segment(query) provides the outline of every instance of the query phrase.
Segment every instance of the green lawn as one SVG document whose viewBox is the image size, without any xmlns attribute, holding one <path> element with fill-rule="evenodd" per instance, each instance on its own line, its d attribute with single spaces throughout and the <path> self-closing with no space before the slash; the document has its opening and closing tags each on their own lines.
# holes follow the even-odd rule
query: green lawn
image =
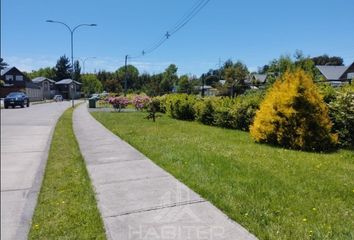
<svg viewBox="0 0 354 240">
<path fill-rule="evenodd" d="M 58 122 L 54 133 L 44 177 L 37 205 L 35 211 L 29 236 L 30 239 L 106 239 L 102 220 L 98 210 L 94 194 L 84 161 L 81 155 L 72 127 L 72 109 L 68 109 L 63 115 Z"/>
<path fill-rule="evenodd" d="M 93 112 L 93 116 L 101 122 L 108 128 L 142 152 L 151 159 L 215 205 L 254 234 L 261 239 L 354 239 L 354 151 L 344 150 L 329 154 L 322 154 L 293 151 L 254 143 L 250 138 L 248 133 L 207 126 L 194 122 L 179 121 L 163 116 L 154 123 L 145 119 L 146 113 L 113 113 Z"/>
</svg>

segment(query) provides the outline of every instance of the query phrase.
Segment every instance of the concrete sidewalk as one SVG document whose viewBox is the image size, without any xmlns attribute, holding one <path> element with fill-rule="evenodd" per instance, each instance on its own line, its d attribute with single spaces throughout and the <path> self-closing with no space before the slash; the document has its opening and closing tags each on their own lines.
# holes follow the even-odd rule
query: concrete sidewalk
<svg viewBox="0 0 354 240">
<path fill-rule="evenodd" d="M 104 222 L 108 239 L 121 240 L 155 240 L 159 239 L 190 240 L 257 239 L 241 226 L 230 219 L 219 210 L 191 190 L 132 147 L 105 128 L 90 115 L 84 104 L 75 110 L 73 119 L 74 123 L 74 130 L 87 165 L 88 171 L 94 186 L 98 203 Z"/>
</svg>

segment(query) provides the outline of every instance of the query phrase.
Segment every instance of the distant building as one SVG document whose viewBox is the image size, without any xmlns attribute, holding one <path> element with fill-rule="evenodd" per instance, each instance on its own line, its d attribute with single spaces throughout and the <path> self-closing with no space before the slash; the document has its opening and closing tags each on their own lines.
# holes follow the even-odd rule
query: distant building
<svg viewBox="0 0 354 240">
<path fill-rule="evenodd" d="M 10 67 L 12 68 L 6 68 L 1 71 L 1 75 L 0 79 L 5 82 L 4 83 L 2 87 L 1 85 L 0 92 L 0 97 L 2 98 L 6 97 L 7 94 L 11 92 L 19 92 L 17 91 L 25 92 L 28 96 L 30 100 L 31 101 L 35 101 L 42 100 L 42 92 L 40 87 L 32 82 L 28 77 L 15 67 Z"/>
<path fill-rule="evenodd" d="M 43 98 L 46 99 L 52 99 L 56 93 L 55 85 L 55 81 L 51 79 L 44 77 L 39 77 L 35 78 L 31 81 L 41 87 L 42 93 Z"/>
<path fill-rule="evenodd" d="M 203 86 L 199 86 L 195 87 L 198 92 L 202 95 L 203 90 L 204 92 L 204 96 L 216 96 L 218 94 L 218 90 L 217 89 L 212 87 L 212 86 L 205 85 Z"/>
<path fill-rule="evenodd" d="M 81 86 L 82 84 L 76 81 L 74 81 L 71 79 L 65 79 L 55 83 L 56 93 L 57 94 L 62 95 L 64 99 L 72 99 L 72 98 L 76 99 L 81 97 Z"/>
<path fill-rule="evenodd" d="M 354 78 L 354 61 L 351 65 L 347 66 L 326 66 L 328 65 L 322 66 L 316 66 L 316 67 L 319 71 L 325 80 L 326 81 L 330 82 L 333 86 L 339 86 L 347 82 L 351 82 Z"/>
</svg>

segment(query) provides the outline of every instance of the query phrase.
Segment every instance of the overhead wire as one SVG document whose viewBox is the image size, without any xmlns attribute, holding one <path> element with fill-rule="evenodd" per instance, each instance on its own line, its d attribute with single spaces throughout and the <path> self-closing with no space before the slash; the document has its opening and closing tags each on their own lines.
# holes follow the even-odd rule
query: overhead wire
<svg viewBox="0 0 354 240">
<path fill-rule="evenodd" d="M 149 47 L 145 49 L 140 53 L 134 56 L 129 56 L 129 59 L 132 59 L 139 58 L 148 54 L 152 53 L 165 43 L 170 37 L 176 33 L 186 25 L 210 2 L 210 0 L 198 0 L 188 12 L 184 14 L 182 18 L 176 22 L 176 24 L 167 31 L 159 40 L 154 43 Z"/>
</svg>

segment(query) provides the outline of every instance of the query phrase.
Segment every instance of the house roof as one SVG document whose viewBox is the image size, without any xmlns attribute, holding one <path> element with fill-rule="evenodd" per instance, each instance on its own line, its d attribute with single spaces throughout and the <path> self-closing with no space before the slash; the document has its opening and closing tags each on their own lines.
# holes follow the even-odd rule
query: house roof
<svg viewBox="0 0 354 240">
<path fill-rule="evenodd" d="M 255 78 L 255 80 L 260 82 L 261 83 L 265 83 L 268 76 L 267 74 L 255 74 L 251 75 Z"/>
<path fill-rule="evenodd" d="M 62 80 L 61 80 L 55 83 L 57 85 L 61 85 L 61 84 L 65 85 L 68 84 L 72 84 L 73 80 L 71 79 L 64 79 Z M 79 85 L 80 85 L 82 84 L 76 81 L 73 82 Z"/>
<path fill-rule="evenodd" d="M 316 66 L 319 70 L 324 76 L 327 80 L 340 80 L 340 79 L 350 66 L 335 66 L 319 65 L 317 66 Z"/>
<path fill-rule="evenodd" d="M 35 78 L 31 81 L 35 83 L 40 83 L 44 81 L 44 80 L 48 80 L 50 82 L 55 83 L 55 81 L 51 79 L 44 77 L 39 77 Z"/>
</svg>

